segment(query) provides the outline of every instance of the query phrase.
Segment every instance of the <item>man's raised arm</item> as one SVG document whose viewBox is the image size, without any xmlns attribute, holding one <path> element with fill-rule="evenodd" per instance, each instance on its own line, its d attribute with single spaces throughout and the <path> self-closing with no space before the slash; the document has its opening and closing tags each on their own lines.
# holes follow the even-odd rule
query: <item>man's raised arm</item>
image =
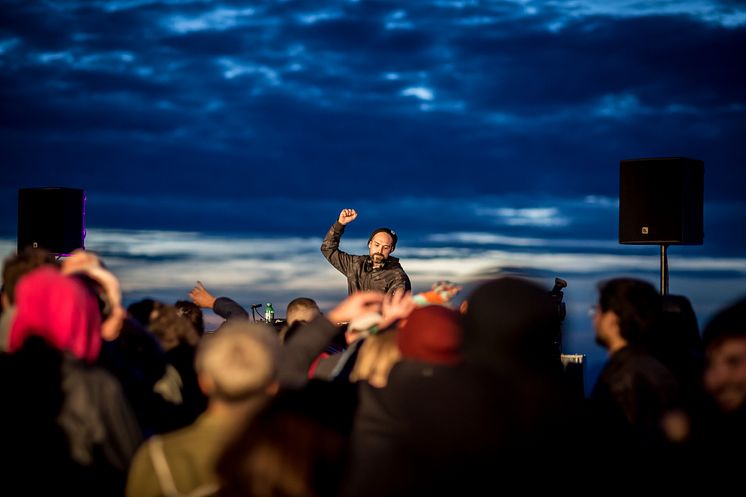
<svg viewBox="0 0 746 497">
<path fill-rule="evenodd" d="M 325 258 L 338 270 L 344 274 L 347 275 L 349 269 L 351 268 L 354 256 L 339 250 L 339 245 L 341 237 L 345 230 L 345 226 L 356 219 L 358 213 L 353 209 L 346 209 L 341 211 L 336 222 L 331 227 L 324 238 L 321 247 L 321 251 Z"/>
</svg>

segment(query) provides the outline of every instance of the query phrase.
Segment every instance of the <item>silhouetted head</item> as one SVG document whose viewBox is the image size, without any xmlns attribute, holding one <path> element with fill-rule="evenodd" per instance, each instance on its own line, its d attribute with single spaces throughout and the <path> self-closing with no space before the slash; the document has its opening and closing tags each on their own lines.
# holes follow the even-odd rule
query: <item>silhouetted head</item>
<svg viewBox="0 0 746 497">
<path fill-rule="evenodd" d="M 40 248 L 34 248 L 29 246 L 24 248 L 19 252 L 6 258 L 3 267 L 2 281 L 3 305 L 5 306 L 14 304 L 15 298 L 15 287 L 22 276 L 43 265 L 49 264 L 56 265 L 55 257 L 49 252 Z"/>
<path fill-rule="evenodd" d="M 463 331 L 460 313 L 440 305 L 431 305 L 415 309 L 402 323 L 396 333 L 397 344 L 403 357 L 428 363 L 437 364 L 453 365 L 461 362 L 461 350 Z"/>
<path fill-rule="evenodd" d="M 194 328 L 201 337 L 205 331 L 204 324 L 204 319 L 202 311 L 200 307 L 192 301 L 182 300 L 176 300 L 175 306 L 180 316 L 183 316 L 191 322 Z"/>
<path fill-rule="evenodd" d="M 132 303 L 127 308 L 128 314 L 143 326 L 147 326 L 149 322 L 151 313 L 155 304 L 155 300 L 151 298 L 145 298 Z"/>
<path fill-rule="evenodd" d="M 706 326 L 703 332 L 706 362 L 704 377 L 704 385 L 706 390 L 723 412 L 731 412 L 746 407 L 746 297 L 735 303 L 719 311 Z"/>
<path fill-rule="evenodd" d="M 618 320 L 619 332 L 622 338 L 630 345 L 650 345 L 650 335 L 656 326 L 660 326 L 661 306 L 661 297 L 654 287 L 648 282 L 634 278 L 616 278 L 600 283 L 599 290 L 598 310 L 602 314 L 610 311 L 615 314 Z"/>
<path fill-rule="evenodd" d="M 557 369 L 560 360 L 557 340 L 560 334 L 560 320 L 548 291 L 525 279 L 514 277 L 506 277 L 483 283 L 468 297 L 469 305 L 463 317 L 464 328 L 463 345 L 464 363 L 488 369 L 518 368 L 539 371 L 547 371 Z"/>
<path fill-rule="evenodd" d="M 321 496 L 338 495 L 349 462 L 348 443 L 349 431 L 355 403 L 347 400 L 345 385 L 312 380 L 300 390 L 283 390 L 252 418 L 242 431 L 232 438 L 217 462 L 217 473 L 222 483 L 221 495 L 238 495 L 262 497 L 279 496 Z"/>
<path fill-rule="evenodd" d="M 294 299 L 287 305 L 286 314 L 286 320 L 289 326 L 297 321 L 306 322 L 313 320 L 321 312 L 316 302 L 312 299 L 305 297 L 299 297 Z"/>
<path fill-rule="evenodd" d="M 262 323 L 253 323 L 235 320 L 227 323 L 220 331 L 205 338 L 200 342 L 195 359 L 195 369 L 199 376 L 201 386 L 208 396 L 219 398 L 225 401 L 240 400 L 253 396 L 267 393 L 277 379 L 277 365 L 280 352 L 280 344 L 275 332 L 270 326 Z"/>
</svg>

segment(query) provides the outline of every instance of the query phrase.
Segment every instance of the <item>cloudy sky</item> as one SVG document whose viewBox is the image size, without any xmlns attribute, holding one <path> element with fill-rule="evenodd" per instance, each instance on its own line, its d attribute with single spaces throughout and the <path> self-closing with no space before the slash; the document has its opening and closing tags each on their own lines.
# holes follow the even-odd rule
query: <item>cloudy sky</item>
<svg viewBox="0 0 746 497">
<path fill-rule="evenodd" d="M 3 1 L 0 33 L 2 178 L 5 207 L 19 186 L 70 186 L 86 188 L 90 200 L 89 223 L 140 228 L 144 225 L 231 229 L 251 222 L 258 229 L 272 229 L 278 222 L 293 230 L 298 200 L 387 201 L 408 198 L 456 199 L 524 194 L 540 205 L 547 194 L 563 198 L 618 195 L 618 160 L 631 157 L 688 156 L 706 161 L 707 197 L 709 201 L 742 201 L 746 156 L 746 63 L 746 7 L 739 1 L 675 1 L 587 0 L 565 1 L 293 1 L 237 2 L 167 0 Z M 311 207 L 311 214 L 330 216 L 326 208 Z M 12 209 L 3 209 L 3 221 L 13 223 Z"/>
<path fill-rule="evenodd" d="M 400 233 L 401 253 L 424 286 L 444 274 L 457 277 L 488 264 L 496 268 L 529 266 L 543 268 L 545 275 L 645 269 L 655 279 L 656 251 L 617 245 L 619 161 L 626 158 L 684 156 L 705 161 L 705 245 L 672 249 L 673 268 L 730 277 L 708 309 L 732 296 L 733 288 L 745 281 L 746 171 L 746 5 L 743 1 L 525 0 L 493 1 L 288 1 L 108 0 L 50 1 L 0 0 L 0 232 L 10 248 L 16 232 L 17 188 L 48 186 L 82 187 L 87 193 L 88 245 L 119 250 L 126 261 L 184 256 L 178 251 L 143 254 L 156 237 L 208 259 L 240 258 L 239 252 L 224 252 L 232 236 L 299 237 L 289 247 L 315 254 L 298 265 L 327 267 L 316 251 L 322 235 L 342 207 L 356 207 L 360 214 L 350 251 L 362 251 L 368 231 L 378 225 L 394 225 Z M 229 289 L 238 269 L 211 269 Z M 124 287 L 142 293 L 153 286 L 135 278 Z M 270 258 L 273 252 L 236 242 L 236 246 Z M 197 232 L 229 234 L 210 244 Z M 480 265 L 463 262 L 478 246 Z"/>
</svg>

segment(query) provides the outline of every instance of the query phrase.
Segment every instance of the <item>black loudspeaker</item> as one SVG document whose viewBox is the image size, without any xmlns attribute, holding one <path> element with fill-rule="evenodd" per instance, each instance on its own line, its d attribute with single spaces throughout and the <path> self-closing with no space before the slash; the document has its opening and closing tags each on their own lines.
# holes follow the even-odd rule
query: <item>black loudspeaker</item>
<svg viewBox="0 0 746 497">
<path fill-rule="evenodd" d="M 619 244 L 674 244 L 699 245 L 703 243 L 704 163 L 699 160 L 677 157 L 669 158 L 647 158 L 624 160 L 620 161 Z"/>
<path fill-rule="evenodd" d="M 58 255 L 70 254 L 75 249 L 84 248 L 85 231 L 85 204 L 86 198 L 85 191 L 81 189 L 54 187 L 45 188 L 23 188 L 18 190 L 18 227 L 17 238 L 19 251 L 28 246 L 39 247 Z"/>
</svg>

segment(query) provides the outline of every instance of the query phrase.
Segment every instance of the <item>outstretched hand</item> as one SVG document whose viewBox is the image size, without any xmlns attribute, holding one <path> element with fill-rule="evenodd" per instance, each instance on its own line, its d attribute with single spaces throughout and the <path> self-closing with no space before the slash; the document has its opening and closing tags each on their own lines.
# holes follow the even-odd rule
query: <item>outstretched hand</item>
<svg viewBox="0 0 746 497">
<path fill-rule="evenodd" d="M 385 295 L 382 292 L 368 291 L 353 293 L 342 301 L 325 316 L 333 323 L 336 324 L 350 321 L 359 316 L 373 312 L 379 312 Z"/>
<path fill-rule="evenodd" d="M 412 298 L 411 292 L 406 291 L 399 289 L 385 296 L 382 306 L 382 314 L 383 318 L 379 326 L 382 329 L 386 329 L 398 320 L 406 318 L 417 306 L 415 302 Z"/>
<path fill-rule="evenodd" d="M 345 225 L 355 220 L 357 216 L 357 212 L 353 209 L 346 208 L 341 211 L 338 218 L 338 222 L 343 225 Z"/>
<path fill-rule="evenodd" d="M 195 304 L 202 308 L 212 309 L 214 305 L 216 298 L 211 293 L 206 290 L 201 281 L 197 281 L 195 287 L 189 292 L 189 296 Z"/>
<path fill-rule="evenodd" d="M 106 268 L 101 260 L 95 253 L 86 251 L 82 249 L 78 249 L 62 262 L 61 272 L 68 275 L 77 274 L 83 274 L 95 282 L 100 288 L 108 304 L 108 314 L 104 316 L 101 325 L 101 335 L 104 340 L 113 341 L 118 337 L 122 329 L 127 313 L 122 304 L 122 297 L 120 283 L 116 276 Z"/>
</svg>

